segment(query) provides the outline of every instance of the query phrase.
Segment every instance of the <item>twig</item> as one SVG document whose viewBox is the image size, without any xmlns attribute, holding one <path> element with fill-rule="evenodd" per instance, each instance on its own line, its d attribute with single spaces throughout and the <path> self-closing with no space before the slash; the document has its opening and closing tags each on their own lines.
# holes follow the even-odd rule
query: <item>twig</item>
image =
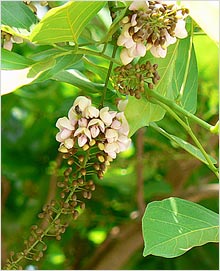
<svg viewBox="0 0 220 271">
<path fill-rule="evenodd" d="M 146 206 L 145 207 L 144 194 L 144 180 L 143 171 L 144 167 L 143 162 L 144 144 L 144 136 L 145 128 L 141 128 L 137 133 L 137 171 L 136 169 L 137 177 L 137 192 L 136 197 L 138 208 L 141 216 L 143 214 Z"/>
</svg>

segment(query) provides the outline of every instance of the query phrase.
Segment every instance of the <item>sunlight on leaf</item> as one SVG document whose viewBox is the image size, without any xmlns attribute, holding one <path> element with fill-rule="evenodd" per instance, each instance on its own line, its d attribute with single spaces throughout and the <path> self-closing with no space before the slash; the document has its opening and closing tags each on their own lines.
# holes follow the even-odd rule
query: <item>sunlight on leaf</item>
<svg viewBox="0 0 220 271">
<path fill-rule="evenodd" d="M 105 2 L 97 1 L 99 2 L 85 1 L 78 1 L 74 2 L 70 1 L 60 7 L 54 8 L 47 12 L 47 13 L 38 25 L 34 29 L 31 35 L 31 41 L 41 44 L 48 44 L 60 42 L 74 41 L 76 43 L 79 36 L 85 27 L 88 22 L 95 16 L 100 9 L 104 6 Z"/>
<path fill-rule="evenodd" d="M 155 201 L 148 204 L 142 222 L 143 234 L 145 246 L 143 254 L 145 256 L 152 254 L 152 255 L 170 258 L 176 257 L 182 255 L 193 247 L 203 245 L 209 242 L 218 242 L 219 240 L 218 233 L 219 235 L 219 229 L 218 225 L 219 219 L 218 214 L 195 203 L 185 200 L 177 198 L 169 198 L 161 201 Z"/>
</svg>

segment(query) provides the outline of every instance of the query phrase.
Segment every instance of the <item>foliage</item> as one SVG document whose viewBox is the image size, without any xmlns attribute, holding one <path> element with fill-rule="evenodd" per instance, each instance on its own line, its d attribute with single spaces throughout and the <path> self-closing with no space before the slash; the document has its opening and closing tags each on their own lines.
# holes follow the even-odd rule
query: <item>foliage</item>
<svg viewBox="0 0 220 271">
<path fill-rule="evenodd" d="M 128 97 L 118 91 L 115 76 L 117 67 L 127 68 L 121 64 L 121 48 L 116 44 L 121 31 L 121 21 L 129 12 L 130 2 L 78 1 L 50 1 L 43 7 L 34 2 L 38 10 L 44 12 L 43 18 L 33 12 L 33 3 L 28 5 L 22 2 L 3 1 L 1 5 L 2 13 L 2 42 L 3 46 L 8 42 L 14 42 L 12 52 L 2 47 L 2 107 L 2 252 L 3 264 L 10 269 L 16 269 L 22 264 L 27 270 L 29 264 L 41 269 L 217 269 L 218 255 L 217 239 L 218 229 L 217 157 L 218 109 L 217 95 L 218 85 L 218 76 L 217 47 L 195 22 L 193 18 L 203 27 L 200 16 L 198 22 L 192 5 L 192 17 L 188 16 L 186 25 L 188 36 L 167 47 L 166 58 L 156 58 L 148 50 L 144 57 L 135 58 L 132 63 L 138 73 L 142 73 L 141 67 L 150 61 L 151 65 L 158 65 L 157 70 L 160 78 L 153 88 L 149 88 L 149 78 L 145 78 L 144 89 L 139 100 L 133 96 Z M 73 217 L 65 214 L 59 226 L 55 221 L 62 217 L 62 187 L 67 165 L 58 152 L 58 145 L 55 139 L 57 131 L 55 126 L 57 119 L 67 114 L 77 96 L 86 96 L 91 98 L 93 104 L 100 109 L 105 105 L 115 112 L 117 99 L 128 100 L 125 113 L 130 128 L 131 146 L 125 151 L 117 155 L 101 181 L 95 174 L 83 180 L 87 183 L 95 183 L 97 189 L 84 199 L 79 197 L 79 201 L 85 201 L 87 207 L 74 209 Z M 47 226 L 46 220 L 39 221 L 37 214 L 42 213 L 42 206 L 50 205 L 53 198 L 56 203 L 56 216 L 43 208 L 52 218 Z M 38 240 L 35 250 L 27 246 L 27 255 L 24 249 L 32 236 Z M 83 193 L 84 186 L 77 185 L 70 193 Z M 65 232 L 61 237 L 51 231 L 53 228 Z M 46 241 L 36 232 L 42 228 Z M 23 38 L 23 43 L 17 44 L 15 37 Z M 11 250 L 16 252 L 23 251 L 14 256 Z M 143 229 L 143 237 L 141 230 L 141 220 Z M 73 168 L 78 175 L 78 168 Z M 5 261 L 12 256 L 10 262 Z M 209 47 L 209 54 L 205 53 Z M 143 238 L 145 245 L 143 250 Z"/>
</svg>

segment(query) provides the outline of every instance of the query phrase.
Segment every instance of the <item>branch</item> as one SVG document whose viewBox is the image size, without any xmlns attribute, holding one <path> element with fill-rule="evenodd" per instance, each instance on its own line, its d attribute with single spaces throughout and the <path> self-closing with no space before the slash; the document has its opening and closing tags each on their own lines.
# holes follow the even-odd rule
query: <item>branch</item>
<svg viewBox="0 0 220 271">
<path fill-rule="evenodd" d="M 137 179 L 137 192 L 136 197 L 138 209 L 141 216 L 143 215 L 146 205 L 145 206 L 144 193 L 144 178 L 143 174 L 144 166 L 143 162 L 144 148 L 144 138 L 145 128 L 142 128 L 138 130 L 137 135 L 137 165 L 136 169 Z"/>
</svg>

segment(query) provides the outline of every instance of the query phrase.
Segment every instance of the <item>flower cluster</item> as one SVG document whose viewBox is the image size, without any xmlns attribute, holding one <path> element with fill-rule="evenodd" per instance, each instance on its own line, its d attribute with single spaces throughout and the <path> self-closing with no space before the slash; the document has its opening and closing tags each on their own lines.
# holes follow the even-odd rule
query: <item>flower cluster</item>
<svg viewBox="0 0 220 271">
<path fill-rule="evenodd" d="M 129 10 L 132 12 L 121 21 L 122 27 L 122 31 L 117 41 L 117 45 L 126 47 L 121 50 L 120 56 L 123 64 L 125 65 L 131 62 L 136 57 L 143 57 L 149 49 L 153 55 L 153 56 L 165 58 L 168 46 L 176 42 L 176 38 L 184 38 L 187 36 L 187 32 L 185 28 L 185 20 L 184 20 L 188 13 L 187 9 L 179 7 L 175 4 L 166 3 L 159 0 L 157 1 L 135 1 L 130 5 Z"/>
<path fill-rule="evenodd" d="M 151 64 L 149 60 L 145 63 L 132 65 L 131 63 L 126 65 L 116 67 L 114 70 L 114 75 L 112 78 L 114 83 L 115 89 L 119 91 L 122 94 L 134 96 L 138 99 L 140 99 L 142 94 L 145 92 L 145 86 L 146 86 L 151 89 L 153 89 L 154 85 L 156 85 L 160 77 L 157 71 L 158 65 L 156 64 Z"/>
<path fill-rule="evenodd" d="M 127 149 L 129 146 L 131 141 L 128 137 L 129 130 L 129 126 L 123 112 L 110 111 L 109 107 L 105 107 L 100 110 L 93 106 L 90 99 L 80 95 L 74 102 L 68 113 L 68 117 L 63 117 L 57 120 L 56 125 L 60 130 L 56 136 L 57 141 L 61 142 L 59 149 L 62 152 L 68 152 L 70 149 L 80 147 L 86 150 L 94 146 L 98 146 L 99 150 L 104 152 L 108 156 L 110 160 L 116 158 L 116 154 Z"/>
</svg>

